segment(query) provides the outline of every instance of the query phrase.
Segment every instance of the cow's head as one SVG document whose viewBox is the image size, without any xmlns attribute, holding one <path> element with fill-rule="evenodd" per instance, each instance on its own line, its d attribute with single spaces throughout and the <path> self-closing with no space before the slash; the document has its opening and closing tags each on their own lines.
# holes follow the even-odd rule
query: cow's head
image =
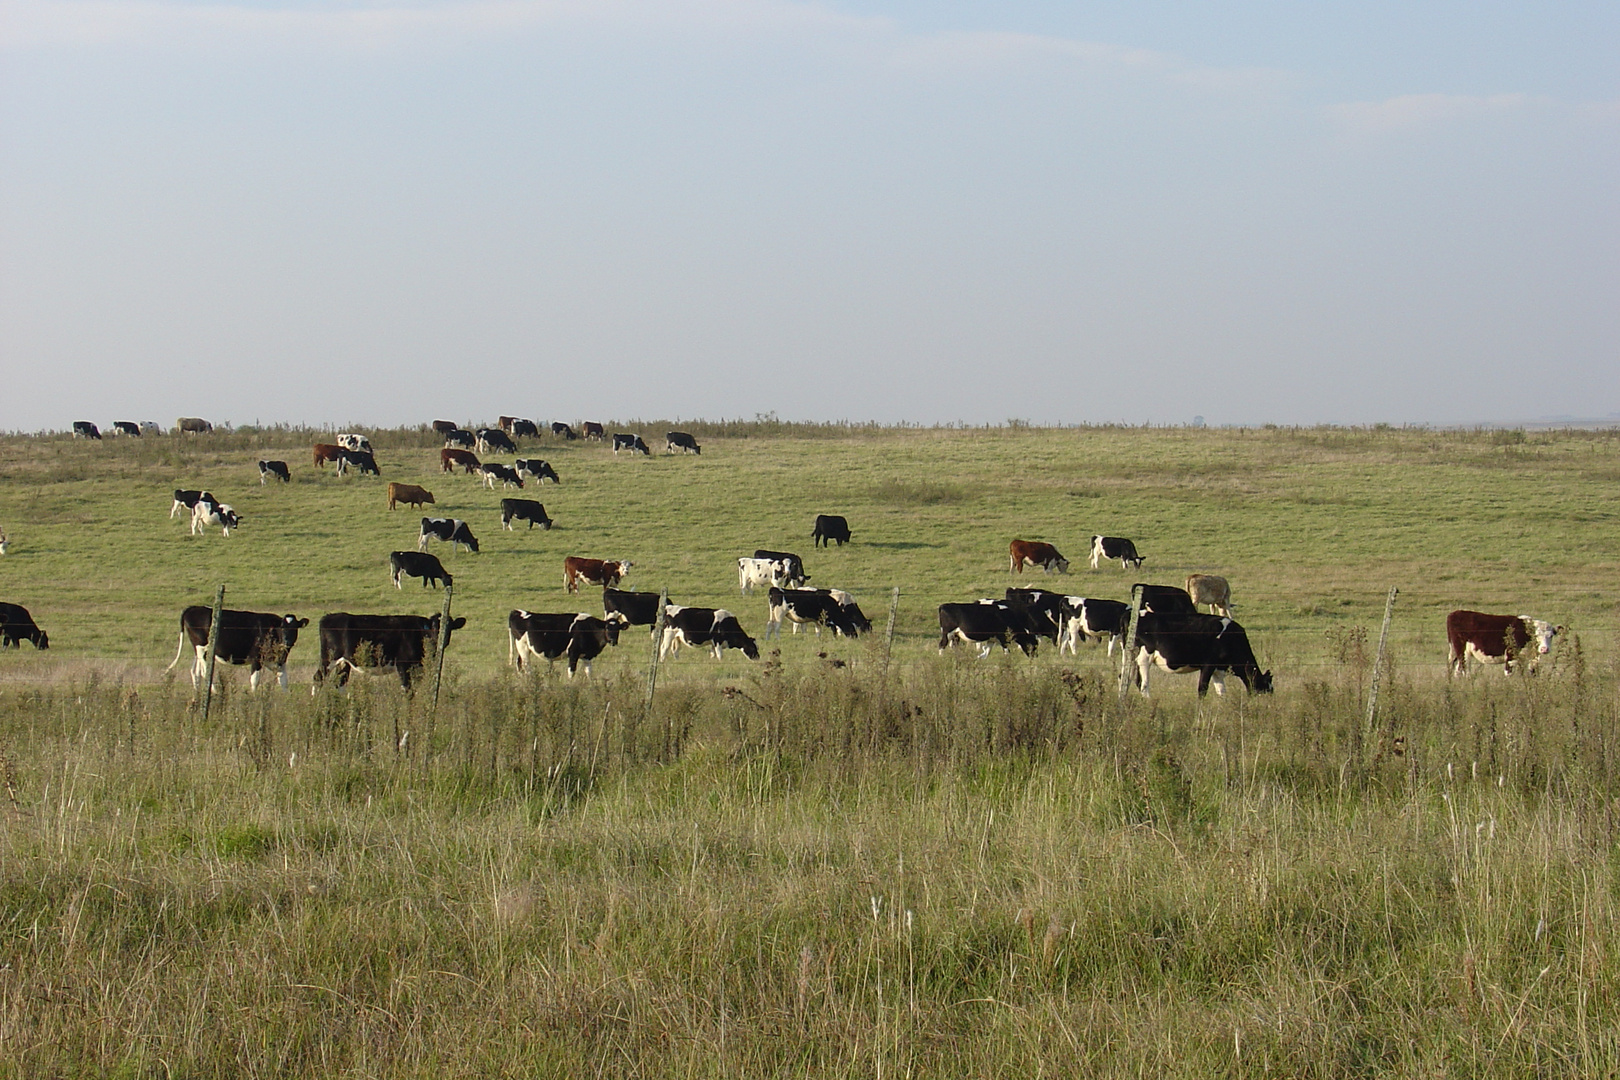
<svg viewBox="0 0 1620 1080">
<path fill-rule="evenodd" d="M 441 615 L 436 614 L 427 619 L 427 628 L 432 642 L 436 645 L 440 644 Z M 447 646 L 454 631 L 462 629 L 466 624 L 466 618 L 458 617 L 451 620 L 448 630 L 443 636 L 443 644 Z"/>
<path fill-rule="evenodd" d="M 1554 637 L 1563 632 L 1565 628 L 1561 626 L 1555 626 L 1543 620 L 1520 616 L 1521 620 L 1530 630 L 1538 654 L 1547 654 L 1550 650 Z"/>
<path fill-rule="evenodd" d="M 1252 674 L 1251 687 L 1254 693 L 1272 693 L 1274 688 L 1272 673 L 1268 671 L 1262 672 L 1257 670 Z"/>
</svg>

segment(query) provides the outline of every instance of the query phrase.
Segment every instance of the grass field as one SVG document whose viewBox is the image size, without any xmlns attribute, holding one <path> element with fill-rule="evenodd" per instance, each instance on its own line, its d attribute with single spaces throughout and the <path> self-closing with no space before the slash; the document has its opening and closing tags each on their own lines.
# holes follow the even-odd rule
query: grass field
<svg viewBox="0 0 1620 1080">
<path fill-rule="evenodd" d="M 682 424 L 705 443 L 702 458 L 616 459 L 603 447 L 542 441 L 564 483 L 539 490 L 557 529 L 502 535 L 493 493 L 436 472 L 437 443 L 423 432 L 373 432 L 384 480 L 322 476 L 308 462 L 309 431 L 249 431 L 93 445 L 57 437 L 0 438 L 0 598 L 29 607 L 53 644 L 0 655 L 0 1076 L 767 1076 L 1588 1077 L 1620 1074 L 1619 654 L 1615 636 L 1620 434 L 1399 430 L 885 429 Z M 936 656 L 935 604 L 1001 592 L 1011 537 L 1054 541 L 1077 566 L 1056 588 L 1123 599 L 1135 574 L 1083 567 L 1092 532 L 1132 536 L 1149 559 L 1140 580 L 1178 583 L 1191 569 L 1223 573 L 1277 694 L 1196 700 L 1190 679 L 1156 679 L 1154 699 L 1120 698 L 1101 648 L 1062 658 Z M 294 693 L 249 693 L 233 671 L 204 719 L 186 678 L 165 678 L 180 609 L 226 584 L 229 605 L 294 613 L 436 611 L 441 595 L 387 584 L 386 551 L 415 545 L 417 514 L 383 507 L 387 479 L 424 483 L 485 542 L 479 556 L 443 552 L 468 629 L 451 644 L 439 708 L 381 679 L 309 695 L 313 634 L 294 651 Z M 686 655 L 663 668 L 646 709 L 647 638 L 634 632 L 583 681 L 505 668 L 505 611 L 594 609 L 599 598 L 562 592 L 564 554 L 632 558 L 631 586 L 734 609 L 757 635 L 765 602 L 737 596 L 734 559 L 760 546 L 800 551 L 816 584 L 849 588 L 881 627 L 891 587 L 902 589 L 896 644 L 788 638 L 757 662 Z M 1455 606 L 1542 616 L 1571 630 L 1539 673 L 1446 680 L 1442 618 Z M 194 538 L 166 515 L 173 487 L 208 487 L 248 517 L 239 534 Z M 1400 587 L 1379 714 L 1366 723 L 1372 653 L 1388 587 Z M 850 517 L 852 545 L 811 553 L 807 534 L 817 511 Z M 257 457 L 291 461 L 292 485 L 259 488 Z"/>
</svg>

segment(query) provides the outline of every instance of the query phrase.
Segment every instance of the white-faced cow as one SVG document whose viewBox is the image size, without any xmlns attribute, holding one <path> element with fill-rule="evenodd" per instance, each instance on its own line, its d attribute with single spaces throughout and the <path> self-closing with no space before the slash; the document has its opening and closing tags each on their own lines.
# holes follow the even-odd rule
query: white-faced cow
<svg viewBox="0 0 1620 1080">
<path fill-rule="evenodd" d="M 358 451 L 340 448 L 336 471 L 337 475 L 344 475 L 352 468 L 362 475 L 370 474 L 380 476 L 380 471 L 373 454 L 369 451 Z"/>
<path fill-rule="evenodd" d="M 1243 628 L 1230 618 L 1199 613 L 1159 614 L 1150 613 L 1139 616 L 1136 629 L 1137 652 L 1136 665 L 1142 695 L 1149 696 L 1149 673 L 1154 666 L 1172 673 L 1199 672 L 1197 695 L 1204 697 L 1212 680 L 1218 695 L 1224 693 L 1224 673 L 1236 675 L 1251 693 L 1270 693 L 1274 689 L 1271 672 L 1262 672 Z"/>
<path fill-rule="evenodd" d="M 286 461 L 274 460 L 261 460 L 257 462 L 262 486 L 271 478 L 290 484 L 290 470 Z"/>
<path fill-rule="evenodd" d="M 564 562 L 564 584 L 568 593 L 577 592 L 580 583 L 609 587 L 616 586 L 634 565 L 628 560 L 605 560 L 572 556 L 566 556 Z"/>
<path fill-rule="evenodd" d="M 398 503 L 402 503 L 418 508 L 425 504 L 437 505 L 431 492 L 420 486 L 396 482 L 388 482 L 388 510 L 393 511 Z"/>
<path fill-rule="evenodd" d="M 1076 655 L 1079 641 L 1107 640 L 1107 653 L 1110 657 L 1116 641 L 1122 639 L 1128 620 L 1130 607 L 1129 603 L 1097 598 L 1065 596 L 1066 609 L 1063 631 L 1058 643 L 1060 654 L 1065 651 Z"/>
<path fill-rule="evenodd" d="M 684 453 L 701 455 L 701 447 L 691 434 L 677 431 L 666 432 L 666 453 L 672 453 L 678 450 Z"/>
<path fill-rule="evenodd" d="M 736 648 L 750 659 L 759 659 L 759 650 L 756 641 L 746 634 L 734 614 L 724 609 L 673 606 L 669 609 L 663 637 L 660 643 L 660 656 L 676 656 L 682 646 L 700 647 L 709 646 L 715 659 L 721 659 L 726 648 Z"/>
<path fill-rule="evenodd" d="M 603 620 L 586 613 L 531 613 L 520 609 L 509 612 L 509 660 L 520 672 L 526 670 L 529 661 L 537 657 L 553 662 L 564 655 L 568 657 L 568 675 L 571 679 L 581 662 L 588 677 L 591 673 L 591 662 L 608 647 L 617 645 L 621 630 L 626 624 L 622 617 L 611 615 Z"/>
<path fill-rule="evenodd" d="M 814 546 L 830 546 L 831 542 L 836 541 L 840 547 L 851 539 L 851 531 L 846 518 L 838 515 L 816 515 L 812 536 Z"/>
<path fill-rule="evenodd" d="M 141 437 L 143 433 L 140 425 L 134 422 L 126 421 L 115 421 L 113 425 L 114 434 L 126 436 Z"/>
<path fill-rule="evenodd" d="M 573 441 L 578 438 L 571 426 L 563 422 L 551 422 L 550 429 L 553 436 L 562 438 L 568 441 Z"/>
<path fill-rule="evenodd" d="M 425 551 L 430 540 L 438 540 L 451 543 L 453 550 L 464 546 L 472 553 L 479 553 L 479 543 L 464 520 L 448 518 L 422 517 L 421 522 L 418 550 Z"/>
<path fill-rule="evenodd" d="M 175 489 L 170 514 L 170 520 L 183 511 L 190 512 L 200 502 L 218 502 L 209 491 L 193 489 Z"/>
<path fill-rule="evenodd" d="M 0 603 L 0 647 L 20 648 L 20 641 L 28 640 L 39 650 L 49 649 L 49 635 L 36 625 L 27 609 L 20 605 L 9 603 Z"/>
<path fill-rule="evenodd" d="M 764 549 L 756 549 L 752 558 L 776 560 L 782 563 L 784 571 L 781 582 L 773 583 L 786 588 L 802 588 L 811 576 L 805 573 L 802 558 L 794 553 Z"/>
<path fill-rule="evenodd" d="M 1195 573 L 1188 576 L 1185 585 L 1185 589 L 1195 605 L 1204 604 L 1208 605 L 1212 613 L 1230 617 L 1230 585 L 1226 578 L 1216 575 Z"/>
<path fill-rule="evenodd" d="M 1094 570 L 1098 568 L 1100 561 L 1119 559 L 1123 568 L 1139 569 L 1146 558 L 1139 555 L 1132 540 L 1124 538 L 1093 535 L 1089 566 Z"/>
<path fill-rule="evenodd" d="M 1510 674 L 1518 657 L 1528 652 L 1528 669 L 1534 671 L 1541 656 L 1549 653 L 1554 639 L 1565 628 L 1528 616 L 1493 615 L 1469 610 L 1455 610 L 1446 617 L 1446 629 L 1449 651 L 1448 674 L 1465 674 L 1469 657 L 1481 663 L 1501 664 L 1505 673 Z"/>
<path fill-rule="evenodd" d="M 530 531 L 537 525 L 546 531 L 552 527 L 553 522 L 547 515 L 543 504 L 534 500 L 524 499 L 502 498 L 500 506 L 502 528 L 506 530 L 513 530 L 513 520 L 527 520 Z"/>
<path fill-rule="evenodd" d="M 274 669 L 281 689 L 288 687 L 286 664 L 288 655 L 296 643 L 299 630 L 309 624 L 309 619 L 298 619 L 295 615 L 266 613 L 223 609 L 216 645 L 216 659 L 235 665 L 250 665 L 250 689 L 257 690 L 263 668 Z M 195 659 L 190 673 L 193 687 L 198 687 L 207 676 L 207 649 L 212 626 L 212 607 L 194 604 L 185 608 L 180 615 L 180 633 L 176 656 L 166 670 L 172 670 L 178 663 L 189 641 L 194 650 Z"/>
<path fill-rule="evenodd" d="M 555 483 L 560 484 L 560 478 L 551 465 L 544 460 L 536 458 L 529 459 L 518 459 L 514 461 L 513 465 L 519 476 L 532 478 L 539 482 L 548 479 Z"/>
<path fill-rule="evenodd" d="M 639 453 L 650 457 L 650 451 L 640 435 L 627 433 L 615 433 L 612 437 L 612 452 L 617 455 L 622 449 L 634 453 Z"/>
<path fill-rule="evenodd" d="M 495 452 L 515 453 L 517 448 L 515 444 L 505 431 L 497 429 L 486 428 L 477 430 L 476 435 L 477 444 L 476 448 L 479 453 L 488 454 Z"/>
<path fill-rule="evenodd" d="M 361 434 L 353 433 L 339 433 L 334 438 L 334 442 L 343 449 L 354 451 L 372 452 L 372 447 L 367 437 Z"/>
<path fill-rule="evenodd" d="M 233 507 L 228 504 L 199 500 L 192 510 L 191 535 L 202 535 L 209 526 L 220 527 L 223 536 L 229 537 L 231 530 L 239 527 L 244 518 L 236 513 Z"/>
<path fill-rule="evenodd" d="M 97 425 L 88 421 L 74 421 L 72 425 L 72 433 L 75 438 L 86 438 L 101 441 L 102 437 Z"/>
<path fill-rule="evenodd" d="M 365 668 L 394 669 L 405 691 L 410 691 L 413 671 L 421 666 L 439 644 L 442 618 L 438 614 L 428 617 L 409 615 L 357 615 L 342 612 L 326 614 L 320 621 L 321 661 L 315 675 L 315 689 L 331 674 L 335 674 L 338 686 L 343 686 L 351 674 Z M 465 626 L 466 619 L 457 617 L 449 625 L 450 633 Z"/>
<path fill-rule="evenodd" d="M 768 591 L 768 617 L 764 637 L 768 640 L 773 636 L 780 637 L 780 628 L 784 619 L 793 624 L 793 633 L 797 634 L 800 625 L 810 625 L 819 638 L 822 624 L 828 626 L 837 634 L 854 638 L 860 632 L 842 604 L 833 598 L 830 591 L 814 590 L 789 590 L 773 587 Z"/>
<path fill-rule="evenodd" d="M 522 478 L 514 468 L 500 463 L 486 462 L 481 464 L 479 473 L 482 477 L 487 488 L 493 489 L 496 481 L 500 481 L 503 487 L 515 487 L 520 489 L 524 486 Z"/>
<path fill-rule="evenodd" d="M 177 432 L 183 434 L 203 434 L 210 433 L 213 429 L 213 425 L 205 419 L 197 417 L 182 417 L 177 419 L 176 426 Z"/>
<path fill-rule="evenodd" d="M 397 589 L 402 588 L 402 576 L 421 577 L 424 589 L 431 583 L 436 588 L 441 581 L 447 588 L 453 584 L 452 576 L 446 571 L 438 558 L 434 554 L 417 551 L 394 551 L 389 554 L 390 578 Z"/>
<path fill-rule="evenodd" d="M 980 645 L 980 659 L 989 656 L 993 644 L 999 643 L 1005 652 L 1009 650 L 1009 644 L 1016 644 L 1028 657 L 1036 654 L 1039 640 L 1037 632 L 1027 613 L 1003 601 L 984 600 L 972 603 L 949 603 L 938 606 L 938 616 L 941 632 L 938 648 L 941 653 L 960 642 Z"/>
</svg>

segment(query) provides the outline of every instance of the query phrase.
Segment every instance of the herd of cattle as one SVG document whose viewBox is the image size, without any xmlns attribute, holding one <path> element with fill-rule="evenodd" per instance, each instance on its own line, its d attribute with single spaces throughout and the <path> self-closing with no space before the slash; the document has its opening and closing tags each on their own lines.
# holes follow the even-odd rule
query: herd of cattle
<svg viewBox="0 0 1620 1080">
<path fill-rule="evenodd" d="M 573 594 L 584 584 L 602 588 L 603 615 L 510 611 L 508 661 L 522 672 L 535 658 L 566 659 L 569 677 L 617 643 L 624 628 L 641 625 L 660 633 L 659 656 L 675 656 L 683 646 L 706 647 L 719 659 L 729 647 L 757 660 L 760 648 L 733 613 L 723 608 L 682 606 L 657 593 L 620 590 L 632 562 L 566 556 L 563 586 Z M 1146 696 L 1151 669 L 1197 674 L 1200 697 L 1212 683 L 1219 694 L 1229 673 L 1257 694 L 1273 690 L 1272 673 L 1261 669 L 1243 627 L 1232 618 L 1230 585 L 1224 577 L 1193 573 L 1182 586 L 1136 585 L 1134 680 Z M 1076 654 L 1081 642 L 1106 642 L 1108 654 L 1129 629 L 1133 613 L 1127 602 L 1010 586 L 1002 597 L 938 605 L 939 650 L 971 643 L 983 658 L 998 644 L 1034 656 L 1043 637 L 1062 653 Z M 393 671 L 408 691 L 414 670 L 466 620 L 408 615 L 357 615 L 339 612 L 321 618 L 317 686 L 331 676 L 340 687 L 357 670 Z M 761 549 L 737 560 L 740 592 L 767 591 L 766 639 L 780 634 L 783 621 L 853 638 L 873 629 L 851 594 L 836 588 L 810 588 L 802 559 L 794 553 Z M 1528 616 L 1504 616 L 1459 609 L 1447 615 L 1448 674 L 1462 674 L 1470 658 L 1511 670 L 1522 654 L 1532 669 L 1563 628 Z M 445 437 L 440 468 L 480 475 L 487 486 L 522 487 L 524 479 L 562 481 L 548 462 L 521 458 L 509 466 L 479 460 L 476 453 L 517 452 L 514 439 L 539 436 L 539 426 L 524 418 L 502 416 L 497 427 L 469 431 L 450 421 L 434 421 L 433 429 Z M 281 687 L 287 687 L 286 660 L 308 618 L 224 609 L 216 642 L 216 659 L 248 667 L 255 690 L 265 669 L 274 669 Z M 390 552 L 390 579 L 397 588 L 407 576 L 450 587 L 453 578 L 426 548 L 435 539 L 477 554 L 480 545 L 463 519 L 422 517 L 417 550 Z M 243 518 L 206 490 L 175 490 L 169 517 L 190 511 L 192 535 L 217 526 L 227 537 Z M 313 464 L 381 475 L 366 436 L 347 433 L 314 447 Z M 212 609 L 194 605 L 181 612 L 180 640 L 171 671 L 190 644 L 194 651 L 193 685 L 204 679 Z M 1070 563 L 1050 542 L 1013 540 L 1009 546 L 1010 573 L 1038 567 L 1047 573 L 1067 573 Z M 48 649 L 49 637 L 20 605 L 0 603 L 0 645 L 16 648 L 22 639 Z M 1124 569 L 1140 569 L 1145 561 L 1130 538 L 1092 536 L 1089 566 L 1118 559 Z M 552 522 L 537 500 L 502 498 L 502 529 L 520 520 L 549 530 Z M 842 515 L 818 515 L 811 533 L 814 547 L 851 542 L 850 525 Z M 435 504 L 433 494 L 418 485 L 390 482 L 387 506 Z M 563 422 L 550 425 L 555 437 L 608 440 L 602 425 L 586 422 L 579 434 Z M 614 433 L 612 451 L 651 453 L 639 434 Z M 261 482 L 291 480 L 286 461 L 258 461 Z M 668 432 L 666 452 L 702 453 L 691 434 Z M 136 438 L 157 426 L 118 421 L 112 430 Z M 206 433 L 212 426 L 199 418 L 180 418 L 176 431 Z M 94 423 L 74 422 L 74 436 L 101 439 Z M 0 530 L 0 556 L 6 553 L 6 535 Z"/>
</svg>

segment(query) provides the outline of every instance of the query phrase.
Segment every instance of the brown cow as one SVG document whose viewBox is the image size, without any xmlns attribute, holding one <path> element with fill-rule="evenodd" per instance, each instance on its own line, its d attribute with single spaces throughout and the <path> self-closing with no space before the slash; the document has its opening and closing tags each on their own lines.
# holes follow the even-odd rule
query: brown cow
<svg viewBox="0 0 1620 1080">
<path fill-rule="evenodd" d="M 1024 565 L 1041 566 L 1046 573 L 1051 573 L 1054 568 L 1061 573 L 1066 573 L 1070 562 L 1062 556 L 1053 545 L 1044 542 L 1017 540 L 1013 540 L 1009 546 L 1011 568 L 1012 572 L 1021 574 Z"/>
<path fill-rule="evenodd" d="M 458 429 L 460 425 L 453 421 L 439 419 L 432 421 L 431 427 L 434 432 L 441 434 L 447 434 Z"/>
<path fill-rule="evenodd" d="M 503 415 L 498 417 L 498 427 L 503 431 L 511 435 L 511 433 L 514 422 L 520 418 L 512 416 L 507 416 Z"/>
<path fill-rule="evenodd" d="M 318 467 L 323 467 L 325 462 L 330 461 L 337 463 L 342 461 L 343 448 L 335 444 L 313 444 L 313 464 Z"/>
<path fill-rule="evenodd" d="M 1193 601 L 1194 605 L 1209 604 L 1212 614 L 1231 617 L 1230 606 L 1230 587 L 1227 579 L 1221 576 L 1195 573 L 1188 576 L 1185 583 L 1185 590 Z"/>
<path fill-rule="evenodd" d="M 1469 656 L 1481 662 L 1503 664 L 1504 672 L 1510 674 L 1516 657 L 1533 642 L 1535 646 L 1529 657 L 1530 670 L 1534 671 L 1540 656 L 1549 653 L 1554 636 L 1564 631 L 1564 627 L 1526 616 L 1493 615 L 1469 610 L 1456 610 L 1447 615 L 1446 626 L 1449 649 L 1448 675 L 1464 673 Z"/>
<path fill-rule="evenodd" d="M 441 467 L 443 472 L 452 473 L 457 465 L 463 466 L 467 474 L 471 474 L 481 469 L 481 463 L 475 454 L 470 451 L 447 447 L 441 450 Z"/>
<path fill-rule="evenodd" d="M 176 429 L 178 433 L 193 433 L 200 434 L 212 432 L 212 424 L 203 418 L 193 417 L 179 417 L 176 423 Z"/>
<path fill-rule="evenodd" d="M 586 421 L 582 423 L 582 436 L 587 439 L 593 439 L 601 441 L 606 441 L 606 433 L 603 425 L 595 422 Z"/>
<path fill-rule="evenodd" d="M 621 560 L 605 560 L 568 556 L 564 562 L 564 583 L 568 592 L 577 592 L 581 580 L 587 584 L 615 587 L 634 564 Z"/>
<path fill-rule="evenodd" d="M 405 503 L 418 509 L 423 504 L 435 504 L 435 500 L 431 492 L 420 486 L 390 481 L 388 485 L 388 509 L 392 512 L 396 507 L 396 503 Z"/>
</svg>

